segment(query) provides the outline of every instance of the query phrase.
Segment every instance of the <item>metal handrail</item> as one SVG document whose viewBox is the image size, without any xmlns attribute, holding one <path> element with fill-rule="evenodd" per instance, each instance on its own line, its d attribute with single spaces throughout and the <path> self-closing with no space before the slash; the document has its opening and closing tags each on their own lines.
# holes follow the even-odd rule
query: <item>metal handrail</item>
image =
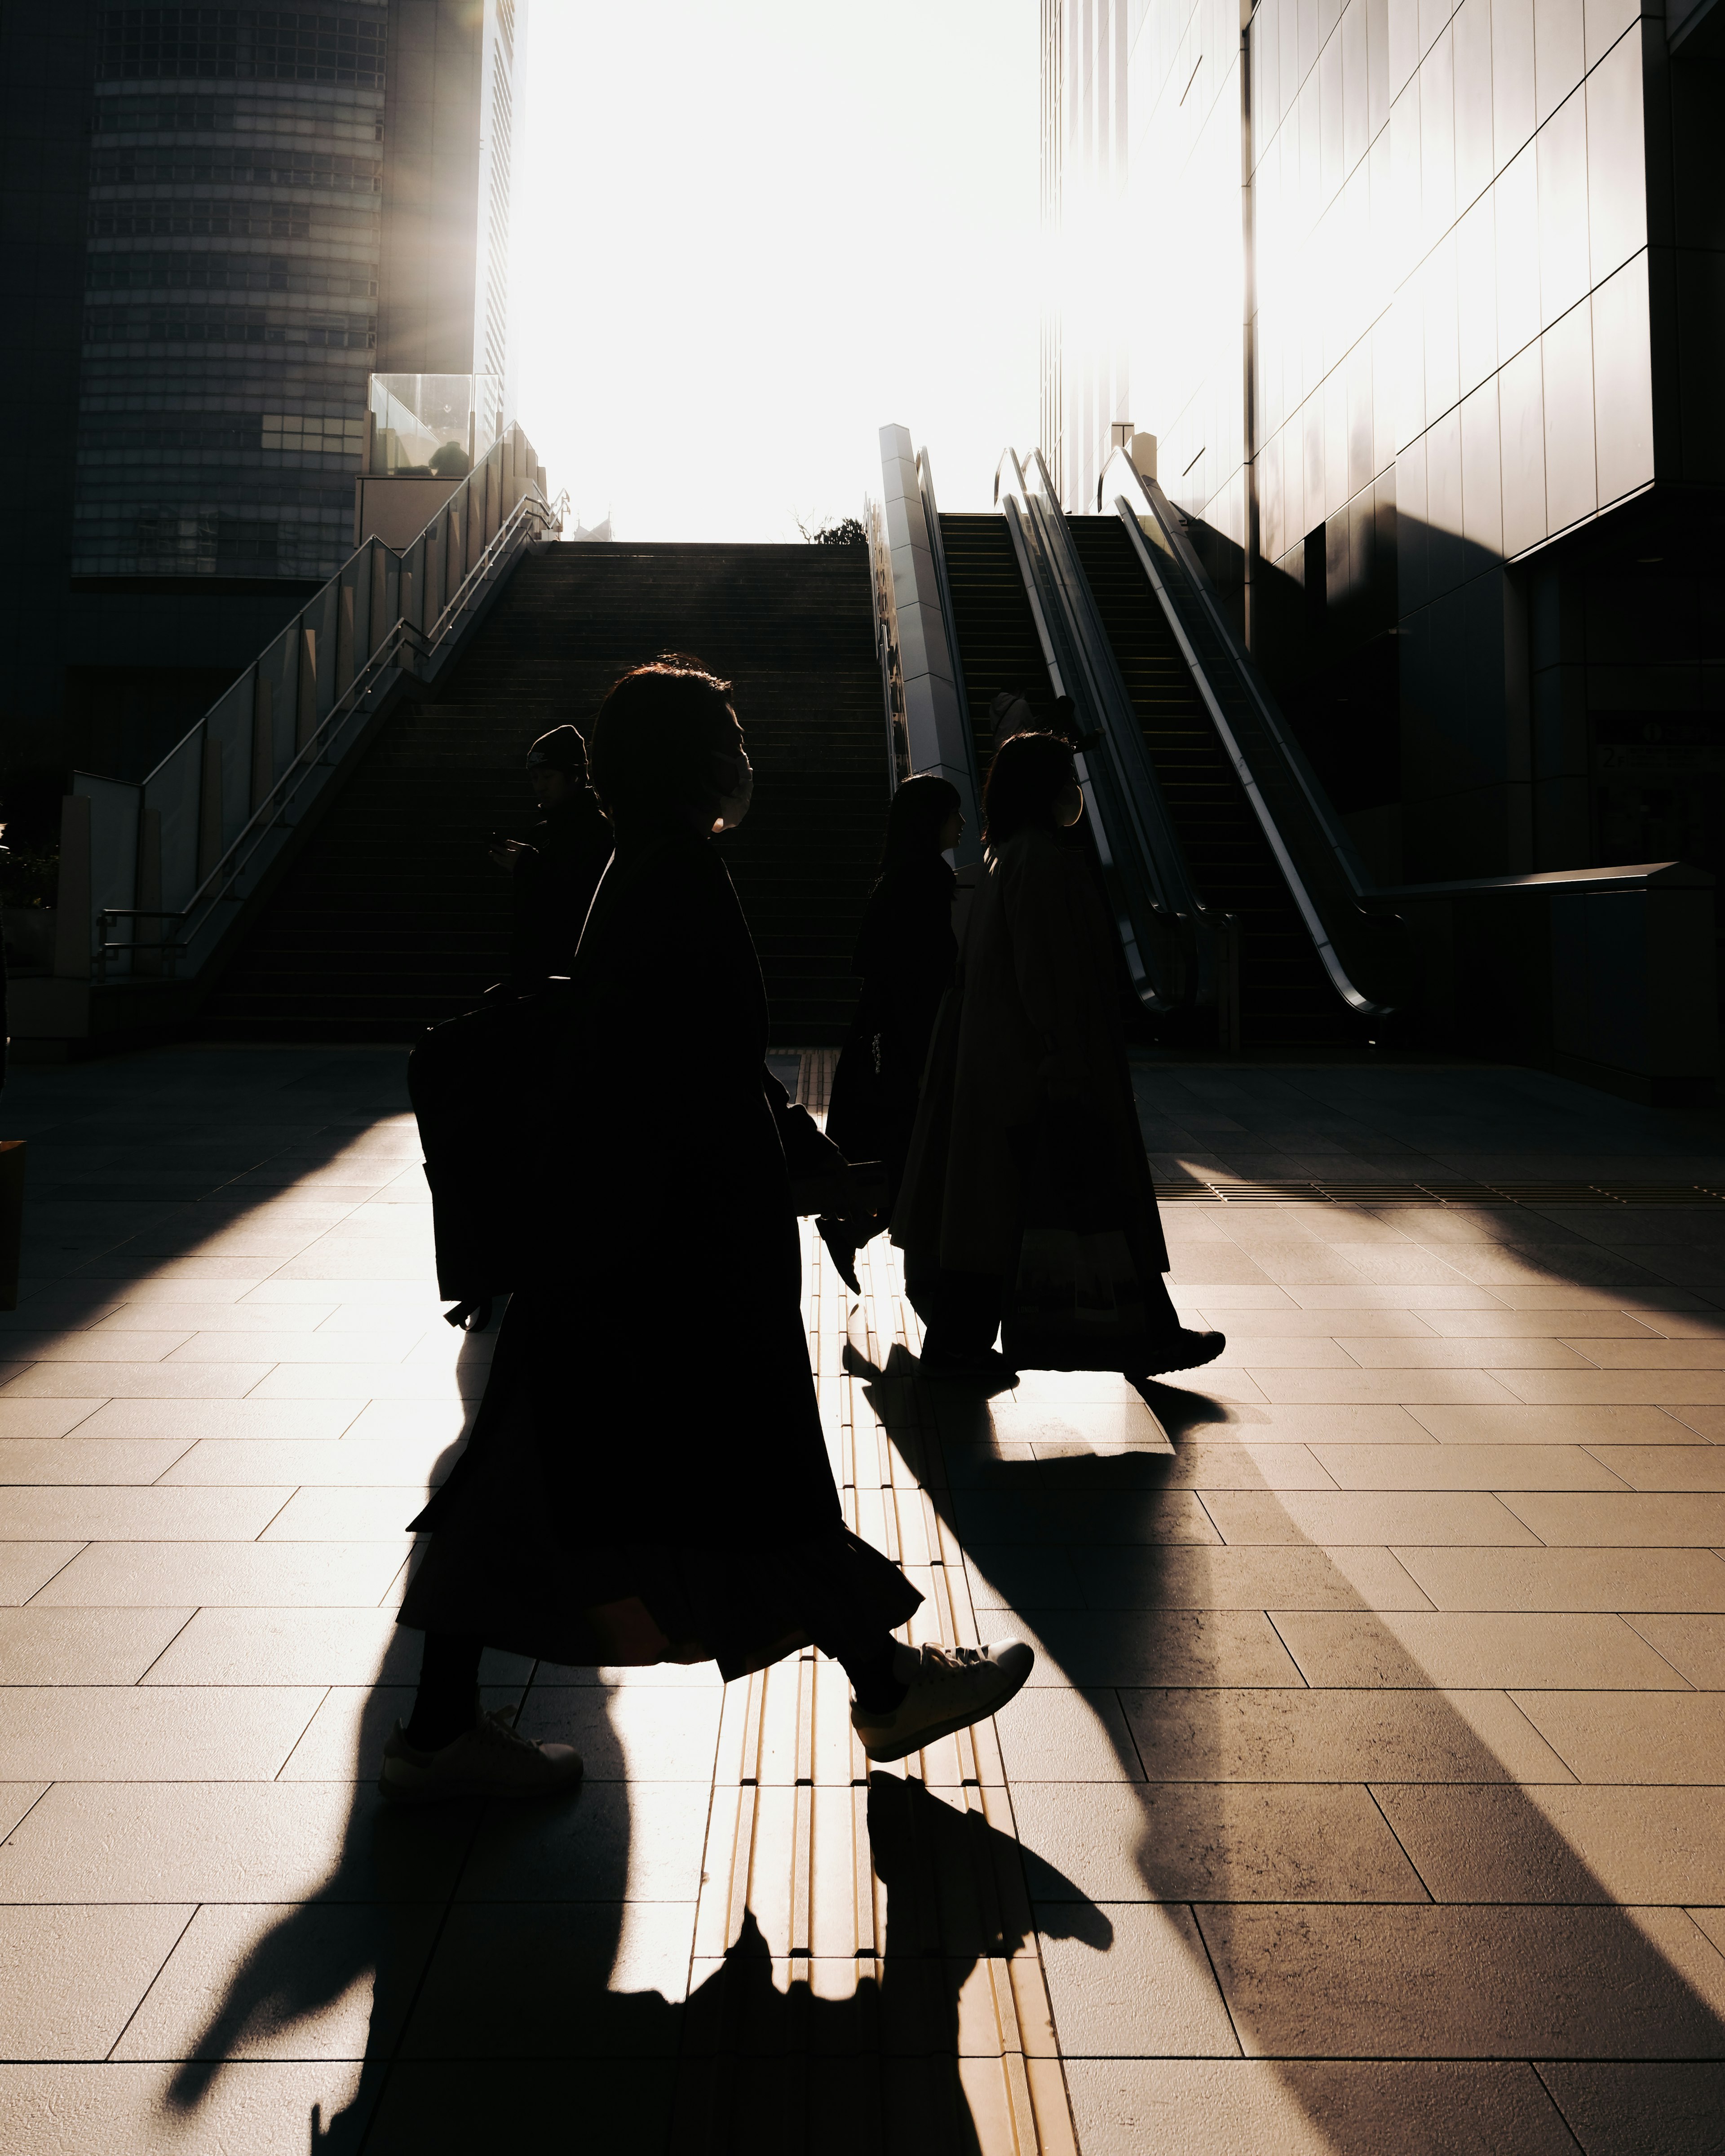
<svg viewBox="0 0 1725 2156">
<path fill-rule="evenodd" d="M 1390 932 L 1394 916 L 1365 911 L 1363 903 L 1374 895 L 1352 842 L 1228 622 L 1178 516 L 1156 482 L 1141 475 L 1124 451 L 1117 450 L 1104 468 L 1098 498 L 1109 496 L 1142 568 L 1333 990 L 1356 1014 L 1373 1019 L 1389 1016 L 1400 1000 L 1368 993 L 1356 983 L 1354 963 L 1344 959 L 1335 940 L 1342 921 L 1380 938 Z M 1261 770 L 1224 707 L 1214 671 L 1218 659 L 1243 696 L 1261 734 L 1268 768 Z M 1305 852 L 1317 845 L 1317 861 L 1339 870 L 1343 889 L 1332 891 L 1327 906 L 1301 861 L 1300 839 L 1286 827 L 1288 813 L 1307 826 Z M 1280 818 L 1266 792 L 1269 769 L 1278 766 L 1284 775 L 1286 811 Z M 1211 655 L 1199 651 L 1191 630 L 1199 625 L 1209 632 Z M 1199 624 L 1188 622 L 1181 598 L 1199 610 Z M 1399 954 L 1384 951 L 1380 956 L 1393 966 Z"/>
<path fill-rule="evenodd" d="M 98 939 L 92 954 L 97 983 L 105 983 L 110 957 L 146 955 L 162 960 L 167 976 L 215 916 L 209 909 L 218 901 L 237 899 L 234 886 L 268 832 L 285 822 L 287 811 L 318 767 L 335 761 L 328 753 L 336 738 L 377 690 L 392 665 L 419 680 L 424 662 L 434 660 L 495 569 L 529 537 L 561 528 L 569 510 L 567 490 L 548 505 L 535 485 L 524 492 L 444 607 L 429 634 L 398 616 L 216 862 L 181 908 L 171 910 L 109 906 L 97 911 Z M 149 944 L 109 942 L 107 930 L 123 919 L 190 922 L 202 908 L 204 916 L 182 936 Z M 431 524 L 449 513 L 445 502 Z"/>
<path fill-rule="evenodd" d="M 995 495 L 1003 509 L 1052 685 L 1075 704 L 1081 740 L 1076 762 L 1092 806 L 1092 826 L 1109 900 L 1134 992 L 1144 1009 L 1157 1013 L 1226 999 L 1233 923 L 1204 904 L 1193 881 L 1127 695 L 1039 453 L 1030 454 L 1031 480 L 1016 453 L 1008 449 L 996 470 Z"/>
<path fill-rule="evenodd" d="M 871 495 L 865 495 L 864 507 L 870 566 L 870 596 L 877 661 L 881 675 L 890 793 L 894 793 L 911 772 L 903 678 L 899 645 L 891 558 L 882 505 Z"/>
</svg>

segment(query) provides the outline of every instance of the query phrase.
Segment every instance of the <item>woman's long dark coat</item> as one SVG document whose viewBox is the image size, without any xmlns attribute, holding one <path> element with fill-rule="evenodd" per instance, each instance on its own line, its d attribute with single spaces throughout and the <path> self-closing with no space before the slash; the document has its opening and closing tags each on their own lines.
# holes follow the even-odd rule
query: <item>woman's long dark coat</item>
<svg viewBox="0 0 1725 2156">
<path fill-rule="evenodd" d="M 723 863 L 700 835 L 671 828 L 619 850 L 598 892 L 555 1032 L 532 1146 L 543 1164 L 531 1239 L 468 1453 L 416 1525 L 434 1529 L 433 1547 L 403 1605 L 401 1621 L 574 1663 L 715 1656 L 728 1676 L 812 1635 L 811 1597 L 865 1633 L 902 1621 L 921 1597 L 888 1562 L 846 1533 L 814 1394 L 800 1302 L 800 1251 L 785 1149 L 829 1157 L 811 1120 L 767 1089 L 767 1004 L 753 945 Z"/>
</svg>

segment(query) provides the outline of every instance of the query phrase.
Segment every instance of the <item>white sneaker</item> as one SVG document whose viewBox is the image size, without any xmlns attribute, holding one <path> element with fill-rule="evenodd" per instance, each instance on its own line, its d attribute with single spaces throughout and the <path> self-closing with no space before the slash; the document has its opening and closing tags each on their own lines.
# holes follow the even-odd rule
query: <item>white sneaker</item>
<svg viewBox="0 0 1725 2156">
<path fill-rule="evenodd" d="M 421 1804 L 464 1799 L 545 1794 L 573 1789 L 581 1780 L 584 1763 L 574 1748 L 558 1743 L 536 1743 L 521 1735 L 513 1727 L 518 1709 L 507 1706 L 480 1715 L 475 1724 L 440 1750 L 424 1751 L 408 1744 L 399 1722 L 385 1745 L 378 1788 L 384 1799 L 398 1804 Z"/>
<path fill-rule="evenodd" d="M 919 1650 L 900 1649 L 901 1657 L 916 1656 L 914 1671 L 900 1669 L 908 1685 L 906 1697 L 891 1714 L 882 1716 L 853 1707 L 851 1722 L 870 1760 L 893 1762 L 999 1711 L 1023 1686 L 1034 1663 L 1034 1650 L 1024 1643 L 973 1648 L 929 1644 Z"/>
</svg>

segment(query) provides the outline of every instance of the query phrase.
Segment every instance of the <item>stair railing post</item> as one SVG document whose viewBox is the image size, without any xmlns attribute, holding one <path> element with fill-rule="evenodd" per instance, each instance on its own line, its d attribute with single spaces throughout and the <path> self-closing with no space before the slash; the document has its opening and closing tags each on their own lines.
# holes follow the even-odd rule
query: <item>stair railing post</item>
<svg viewBox="0 0 1725 2156">
<path fill-rule="evenodd" d="M 85 798 L 69 794 L 63 798 L 54 968 L 56 978 L 90 981 L 92 968 L 93 930 L 91 891 L 92 876 L 91 803 Z"/>
<path fill-rule="evenodd" d="M 317 669 L 317 635 L 315 628 L 302 624 L 297 643 L 297 679 L 295 750 L 303 751 L 316 733 L 317 721 L 318 680 Z"/>
<path fill-rule="evenodd" d="M 223 762 L 222 745 L 207 726 L 203 736 L 200 773 L 198 829 L 198 880 L 201 886 L 212 873 L 223 854 Z"/>
<path fill-rule="evenodd" d="M 275 741 L 272 685 L 260 666 L 254 669 L 253 717 L 251 736 L 249 807 L 254 814 L 261 808 L 270 792 L 274 780 Z"/>
</svg>

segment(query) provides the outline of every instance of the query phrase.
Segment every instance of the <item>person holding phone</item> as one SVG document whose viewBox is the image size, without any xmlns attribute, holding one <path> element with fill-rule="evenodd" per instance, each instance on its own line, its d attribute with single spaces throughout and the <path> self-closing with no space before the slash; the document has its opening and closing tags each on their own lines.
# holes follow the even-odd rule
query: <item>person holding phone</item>
<svg viewBox="0 0 1725 2156">
<path fill-rule="evenodd" d="M 526 842 L 493 834 L 490 858 L 511 878 L 513 912 L 508 974 L 499 986 L 517 993 L 530 993 L 552 977 L 567 975 L 592 898 L 612 851 L 612 833 L 586 781 L 584 743 L 577 728 L 565 723 L 535 740 L 526 756 L 526 775 L 544 816 Z"/>
</svg>

